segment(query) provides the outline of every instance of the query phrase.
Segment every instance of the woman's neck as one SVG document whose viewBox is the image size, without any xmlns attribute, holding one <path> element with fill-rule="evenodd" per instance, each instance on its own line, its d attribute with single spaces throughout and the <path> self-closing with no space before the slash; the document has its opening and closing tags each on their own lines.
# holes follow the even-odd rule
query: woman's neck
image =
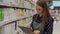
<svg viewBox="0 0 60 34">
<path fill-rule="evenodd" d="M 41 16 L 42 18 L 42 14 L 38 14 L 40 18 Z"/>
</svg>

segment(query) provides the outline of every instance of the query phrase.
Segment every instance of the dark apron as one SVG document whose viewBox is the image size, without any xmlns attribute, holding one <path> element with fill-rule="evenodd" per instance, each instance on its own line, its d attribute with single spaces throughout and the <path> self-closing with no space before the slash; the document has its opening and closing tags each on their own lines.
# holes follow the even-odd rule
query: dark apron
<svg viewBox="0 0 60 34">
<path fill-rule="evenodd" d="M 37 23 L 36 21 L 37 17 L 37 15 L 35 19 L 33 22 L 33 29 L 36 30 L 40 31 L 41 34 L 44 30 L 44 26 L 46 25 L 43 24 L 43 20 L 41 23 Z"/>
</svg>

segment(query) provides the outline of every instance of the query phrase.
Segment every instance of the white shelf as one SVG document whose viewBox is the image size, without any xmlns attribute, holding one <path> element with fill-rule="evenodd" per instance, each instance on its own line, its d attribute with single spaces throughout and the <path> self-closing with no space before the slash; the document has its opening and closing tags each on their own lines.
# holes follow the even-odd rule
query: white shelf
<svg viewBox="0 0 60 34">
<path fill-rule="evenodd" d="M 32 16 L 30 15 L 31 16 L 20 17 L 22 19 L 32 17 L 33 15 Z"/>
<path fill-rule="evenodd" d="M 4 21 L 0 22 L 0 26 L 3 26 L 8 24 L 12 22 L 18 20 L 16 19 L 11 19 L 13 20 Z"/>
<path fill-rule="evenodd" d="M 36 3 L 29 0 L 25 0 L 27 1 L 34 5 L 36 4 L 33 3 Z"/>
<path fill-rule="evenodd" d="M 20 17 L 20 19 L 13 19 L 6 21 L 0 22 L 0 26 L 4 26 L 13 22 L 21 20 L 25 18 L 33 17 L 31 16 L 26 16 L 24 17 Z"/>
<path fill-rule="evenodd" d="M 1 3 L 0 2 L 0 7 L 5 8 L 14 8 L 23 9 L 34 10 L 34 8 L 30 8 L 21 6 L 17 7 L 19 6 L 12 6 L 7 4 Z"/>
</svg>

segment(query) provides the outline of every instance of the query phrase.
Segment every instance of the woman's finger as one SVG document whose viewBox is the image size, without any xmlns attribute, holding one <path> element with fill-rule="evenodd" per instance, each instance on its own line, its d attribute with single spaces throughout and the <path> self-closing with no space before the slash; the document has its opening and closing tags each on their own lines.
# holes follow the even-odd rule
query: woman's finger
<svg viewBox="0 0 60 34">
<path fill-rule="evenodd" d="M 39 34 L 41 32 L 39 30 L 35 30 L 34 33 L 35 34 Z"/>
</svg>

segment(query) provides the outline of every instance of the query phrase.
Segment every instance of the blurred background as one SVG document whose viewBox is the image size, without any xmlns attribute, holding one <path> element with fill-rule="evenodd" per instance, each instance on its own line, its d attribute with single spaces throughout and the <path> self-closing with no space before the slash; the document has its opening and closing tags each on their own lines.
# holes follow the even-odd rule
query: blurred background
<svg viewBox="0 0 60 34">
<path fill-rule="evenodd" d="M 28 24 L 30 24 L 32 20 L 32 16 L 37 13 L 36 12 L 35 8 L 36 4 L 35 4 L 37 0 L 0 0 L 0 34 L 27 34 L 23 32 L 18 26 L 22 26 L 26 27 L 30 25 Z M 47 4 L 48 4 L 49 10 L 51 14 L 51 15 L 54 19 L 56 21 L 54 21 L 53 34 L 60 34 L 60 0 L 46 0 Z"/>
</svg>

